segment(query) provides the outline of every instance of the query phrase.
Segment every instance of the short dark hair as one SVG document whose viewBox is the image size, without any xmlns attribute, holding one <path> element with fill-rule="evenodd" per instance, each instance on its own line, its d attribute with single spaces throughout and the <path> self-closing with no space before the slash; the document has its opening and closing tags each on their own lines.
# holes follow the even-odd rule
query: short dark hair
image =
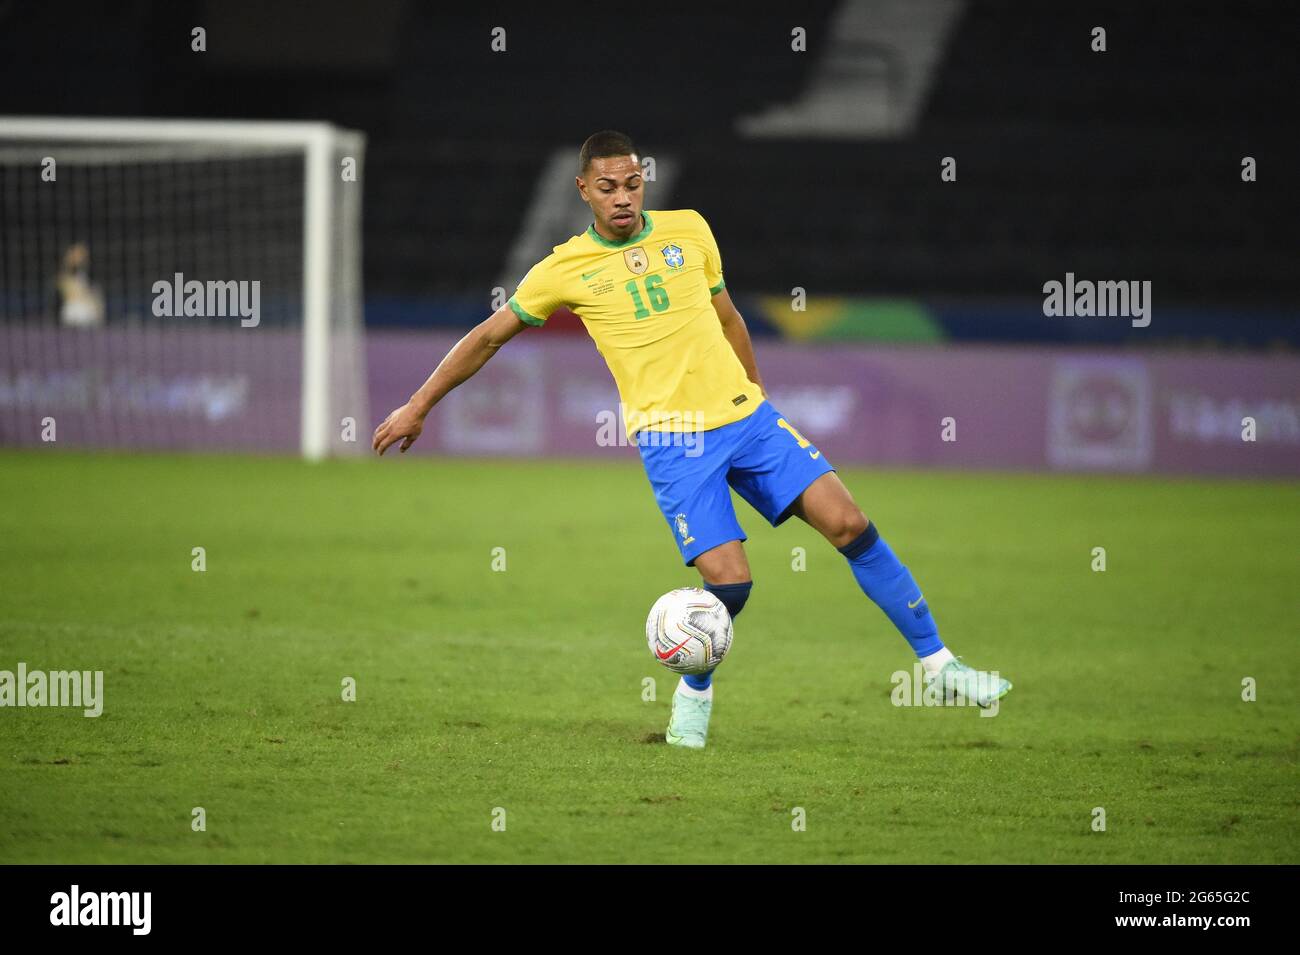
<svg viewBox="0 0 1300 955">
<path fill-rule="evenodd" d="M 581 175 L 587 171 L 593 159 L 639 154 L 630 137 L 623 133 L 612 130 L 603 130 L 588 137 L 581 147 L 579 159 L 579 171 Z"/>
</svg>

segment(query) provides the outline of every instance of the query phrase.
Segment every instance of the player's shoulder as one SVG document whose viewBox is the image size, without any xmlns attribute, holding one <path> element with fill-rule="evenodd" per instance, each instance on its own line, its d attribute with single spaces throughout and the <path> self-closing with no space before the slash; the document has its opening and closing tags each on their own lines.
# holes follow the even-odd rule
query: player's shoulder
<svg viewBox="0 0 1300 955">
<path fill-rule="evenodd" d="M 556 272 L 561 269 L 566 259 L 573 258 L 578 252 L 577 240 L 581 239 L 581 235 L 553 247 L 551 252 L 535 262 L 525 275 L 525 279 L 531 276 L 535 278 L 541 278 Z"/>
<path fill-rule="evenodd" d="M 707 228 L 707 223 L 703 215 L 695 209 L 677 209 L 673 210 L 646 210 L 652 218 L 656 227 L 696 229 Z"/>
<path fill-rule="evenodd" d="M 551 252 L 535 262 L 521 280 L 521 284 L 531 278 L 534 283 L 541 282 L 557 285 L 562 283 L 572 271 L 575 260 L 579 260 L 589 255 L 591 244 L 585 233 L 579 233 L 552 248 Z"/>
<path fill-rule="evenodd" d="M 542 265 L 553 266 L 567 259 L 589 253 L 592 244 L 586 229 L 552 248 L 551 252 L 537 264 Z"/>
</svg>

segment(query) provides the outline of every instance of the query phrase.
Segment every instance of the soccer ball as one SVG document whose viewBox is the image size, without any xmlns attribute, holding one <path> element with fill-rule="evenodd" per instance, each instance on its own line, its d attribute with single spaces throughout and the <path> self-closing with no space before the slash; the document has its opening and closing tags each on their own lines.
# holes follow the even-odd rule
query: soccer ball
<svg viewBox="0 0 1300 955">
<path fill-rule="evenodd" d="M 679 673 L 701 674 L 718 666 L 729 650 L 733 639 L 732 619 L 725 605 L 713 594 L 701 588 L 688 587 L 673 590 L 660 597 L 651 608 L 646 624 L 647 641 L 651 652 L 661 664 Z"/>
</svg>

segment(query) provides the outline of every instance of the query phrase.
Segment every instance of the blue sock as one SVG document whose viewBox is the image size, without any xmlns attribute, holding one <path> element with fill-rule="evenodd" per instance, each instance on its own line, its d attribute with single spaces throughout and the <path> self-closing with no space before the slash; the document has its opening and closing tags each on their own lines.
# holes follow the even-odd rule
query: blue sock
<svg viewBox="0 0 1300 955">
<path fill-rule="evenodd" d="M 934 620 L 920 590 L 906 566 L 902 565 L 887 544 L 879 535 L 873 523 L 869 522 L 867 529 L 854 541 L 838 550 L 848 559 L 852 571 L 863 592 L 880 607 L 912 647 L 918 657 L 925 657 L 943 648 Z"/>
<path fill-rule="evenodd" d="M 718 585 L 704 584 L 704 589 L 715 595 L 725 605 L 733 620 L 738 616 L 745 604 L 752 588 L 752 581 L 740 583 Z M 690 688 L 703 691 L 711 685 L 713 670 L 700 674 L 684 674 L 683 679 Z"/>
</svg>

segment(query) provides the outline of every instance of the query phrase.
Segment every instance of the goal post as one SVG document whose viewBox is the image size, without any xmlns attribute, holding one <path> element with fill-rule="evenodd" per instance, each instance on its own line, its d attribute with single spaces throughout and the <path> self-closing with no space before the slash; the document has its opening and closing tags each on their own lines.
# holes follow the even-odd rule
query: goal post
<svg viewBox="0 0 1300 955">
<path fill-rule="evenodd" d="M 52 419 L 62 430 L 57 441 L 75 446 L 297 451 L 310 460 L 362 450 L 368 418 L 361 290 L 361 182 L 365 135 L 317 122 L 0 117 L 0 352 L 0 444 L 31 444 L 42 440 L 37 422 Z"/>
</svg>

